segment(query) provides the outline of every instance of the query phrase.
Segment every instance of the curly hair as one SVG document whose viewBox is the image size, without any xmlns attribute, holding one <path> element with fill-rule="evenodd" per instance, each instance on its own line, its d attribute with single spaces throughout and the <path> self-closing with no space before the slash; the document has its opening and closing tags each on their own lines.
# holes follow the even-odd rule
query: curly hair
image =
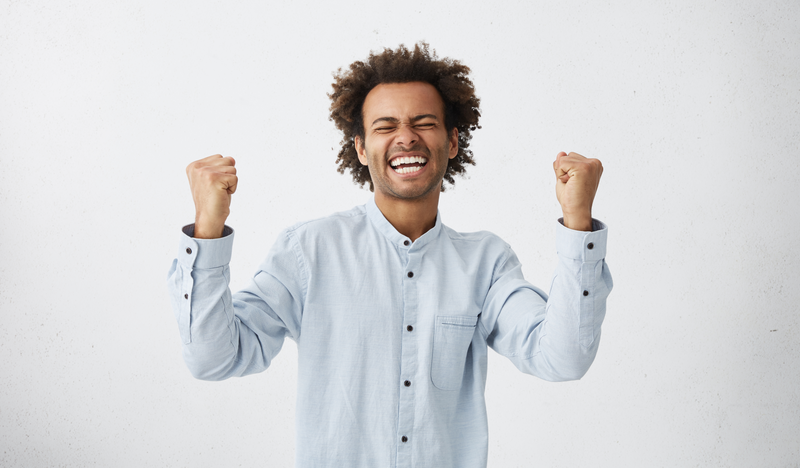
<svg viewBox="0 0 800 468">
<path fill-rule="evenodd" d="M 380 53 L 371 52 L 366 61 L 355 61 L 344 72 L 340 67 L 334 75 L 333 92 L 327 95 L 331 99 L 330 118 L 344 135 L 337 158 L 338 172 L 343 174 L 349 170 L 356 184 L 362 187 L 368 182 L 370 191 L 374 191 L 374 186 L 367 166 L 360 164 L 355 145 L 355 137 L 359 137 L 363 142 L 365 133 L 362 110 L 367 94 L 379 84 L 390 83 L 427 82 L 437 89 L 445 105 L 445 127 L 449 134 L 455 127 L 458 132 L 458 154 L 449 161 L 444 177 L 449 184 L 454 185 L 454 175 L 464 175 L 467 164 L 475 164 L 469 145 L 472 137 L 471 132 L 479 128 L 480 100 L 475 94 L 474 86 L 468 76 L 470 69 L 458 61 L 447 58 L 439 59 L 426 42 L 419 42 L 412 52 L 402 44 L 395 50 L 385 49 Z M 446 187 L 442 183 L 442 192 Z"/>
</svg>

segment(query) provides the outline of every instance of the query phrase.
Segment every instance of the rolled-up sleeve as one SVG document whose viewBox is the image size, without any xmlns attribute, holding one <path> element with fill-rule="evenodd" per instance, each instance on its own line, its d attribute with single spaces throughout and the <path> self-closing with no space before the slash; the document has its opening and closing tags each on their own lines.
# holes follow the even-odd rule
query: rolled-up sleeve
<svg viewBox="0 0 800 468">
<path fill-rule="evenodd" d="M 297 339 L 304 295 L 304 271 L 289 232 L 283 232 L 262 266 L 243 290 L 232 295 L 229 288 L 230 276 L 229 264 L 232 252 L 234 231 L 226 226 L 220 239 L 196 239 L 192 237 L 194 225 L 184 227 L 180 240 L 178 256 L 173 262 L 168 275 L 168 288 L 182 344 L 183 359 L 193 376 L 205 380 L 218 380 L 264 371 L 280 350 L 286 336 Z"/>
<path fill-rule="evenodd" d="M 592 232 L 568 230 L 559 219 L 556 238 L 558 262 L 553 278 L 549 295 L 524 280 L 520 263 L 509 247 L 506 256 L 497 268 L 485 303 L 481 321 L 487 334 L 487 343 L 498 353 L 507 357 L 522 371 L 550 381 L 578 380 L 587 372 L 597 353 L 601 327 L 606 312 L 606 299 L 613 286 L 611 275 L 605 260 L 607 237 L 607 225 L 594 219 Z"/>
</svg>

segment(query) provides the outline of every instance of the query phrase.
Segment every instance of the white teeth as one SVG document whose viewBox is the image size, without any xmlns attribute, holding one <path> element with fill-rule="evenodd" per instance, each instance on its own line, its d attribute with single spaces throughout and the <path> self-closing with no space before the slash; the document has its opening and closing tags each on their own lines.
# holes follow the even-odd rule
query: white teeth
<svg viewBox="0 0 800 468">
<path fill-rule="evenodd" d="M 422 166 L 411 166 L 413 167 L 398 168 L 394 168 L 394 169 L 397 173 L 404 174 L 414 172 L 416 172 L 422 169 Z"/>
<path fill-rule="evenodd" d="M 391 167 L 395 167 L 399 165 L 404 164 L 418 163 L 423 164 L 427 162 L 427 158 L 416 156 L 411 157 L 401 157 L 394 159 L 391 163 Z"/>
</svg>

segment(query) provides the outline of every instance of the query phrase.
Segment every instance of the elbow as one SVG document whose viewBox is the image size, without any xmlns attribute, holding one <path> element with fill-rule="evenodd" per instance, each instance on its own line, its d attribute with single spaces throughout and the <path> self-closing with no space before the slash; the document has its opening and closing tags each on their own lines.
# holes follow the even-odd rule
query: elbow
<svg viewBox="0 0 800 468">
<path fill-rule="evenodd" d="M 586 374 L 592 365 L 596 357 L 599 345 L 600 335 L 598 331 L 591 339 L 577 342 L 572 344 L 568 350 L 564 350 L 559 359 L 555 362 L 553 367 L 558 370 L 559 377 L 557 381 L 574 381 L 582 379 Z"/>
<path fill-rule="evenodd" d="M 562 379 L 559 381 L 576 381 L 582 379 L 586 374 L 591 366 L 593 359 L 592 359 L 587 362 L 581 362 L 576 364 L 569 372 L 564 374 Z"/>
<path fill-rule="evenodd" d="M 214 370 L 206 367 L 194 365 L 190 365 L 186 364 L 192 376 L 196 379 L 206 381 L 218 381 L 223 380 L 227 377 L 222 376 Z"/>
<path fill-rule="evenodd" d="M 232 376 L 231 371 L 235 363 L 235 358 L 221 355 L 214 353 L 203 353 L 196 350 L 191 350 L 184 346 L 183 355 L 184 361 L 189 371 L 194 378 L 205 381 L 219 381 L 224 380 Z"/>
<path fill-rule="evenodd" d="M 560 382 L 577 381 L 584 377 L 591 365 L 591 360 L 587 363 L 581 362 L 567 366 L 563 366 L 559 368 L 553 369 L 544 376 L 540 376 L 544 379 L 551 382 Z"/>
<path fill-rule="evenodd" d="M 574 381 L 582 379 L 586 374 L 594 362 L 597 352 L 597 341 L 588 348 L 584 348 L 582 347 L 576 351 L 569 361 L 564 367 L 563 378 L 561 381 Z"/>
<path fill-rule="evenodd" d="M 597 348 L 595 345 L 587 349 L 585 348 L 575 349 L 568 353 L 558 354 L 552 354 L 548 356 L 540 356 L 540 372 L 529 372 L 545 380 L 553 382 L 563 382 L 579 380 L 585 376 L 595 359 Z"/>
</svg>

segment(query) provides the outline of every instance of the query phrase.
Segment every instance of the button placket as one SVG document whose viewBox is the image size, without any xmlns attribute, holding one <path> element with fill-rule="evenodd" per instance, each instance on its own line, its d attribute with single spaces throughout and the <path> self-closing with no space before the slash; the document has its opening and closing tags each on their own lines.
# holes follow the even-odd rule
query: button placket
<svg viewBox="0 0 800 468">
<path fill-rule="evenodd" d="M 411 446 L 406 443 L 412 435 L 415 422 L 415 387 L 412 383 L 417 375 L 419 366 L 418 359 L 418 333 L 411 333 L 417 321 L 418 307 L 418 298 L 416 273 L 419 273 L 421 255 L 413 247 L 409 249 L 400 249 L 406 251 L 405 263 L 401 278 L 403 291 L 403 312 L 402 321 L 405 325 L 401 333 L 401 360 L 399 372 L 400 377 L 398 415 L 397 435 L 399 442 L 397 449 L 397 466 L 411 466 Z"/>
</svg>

